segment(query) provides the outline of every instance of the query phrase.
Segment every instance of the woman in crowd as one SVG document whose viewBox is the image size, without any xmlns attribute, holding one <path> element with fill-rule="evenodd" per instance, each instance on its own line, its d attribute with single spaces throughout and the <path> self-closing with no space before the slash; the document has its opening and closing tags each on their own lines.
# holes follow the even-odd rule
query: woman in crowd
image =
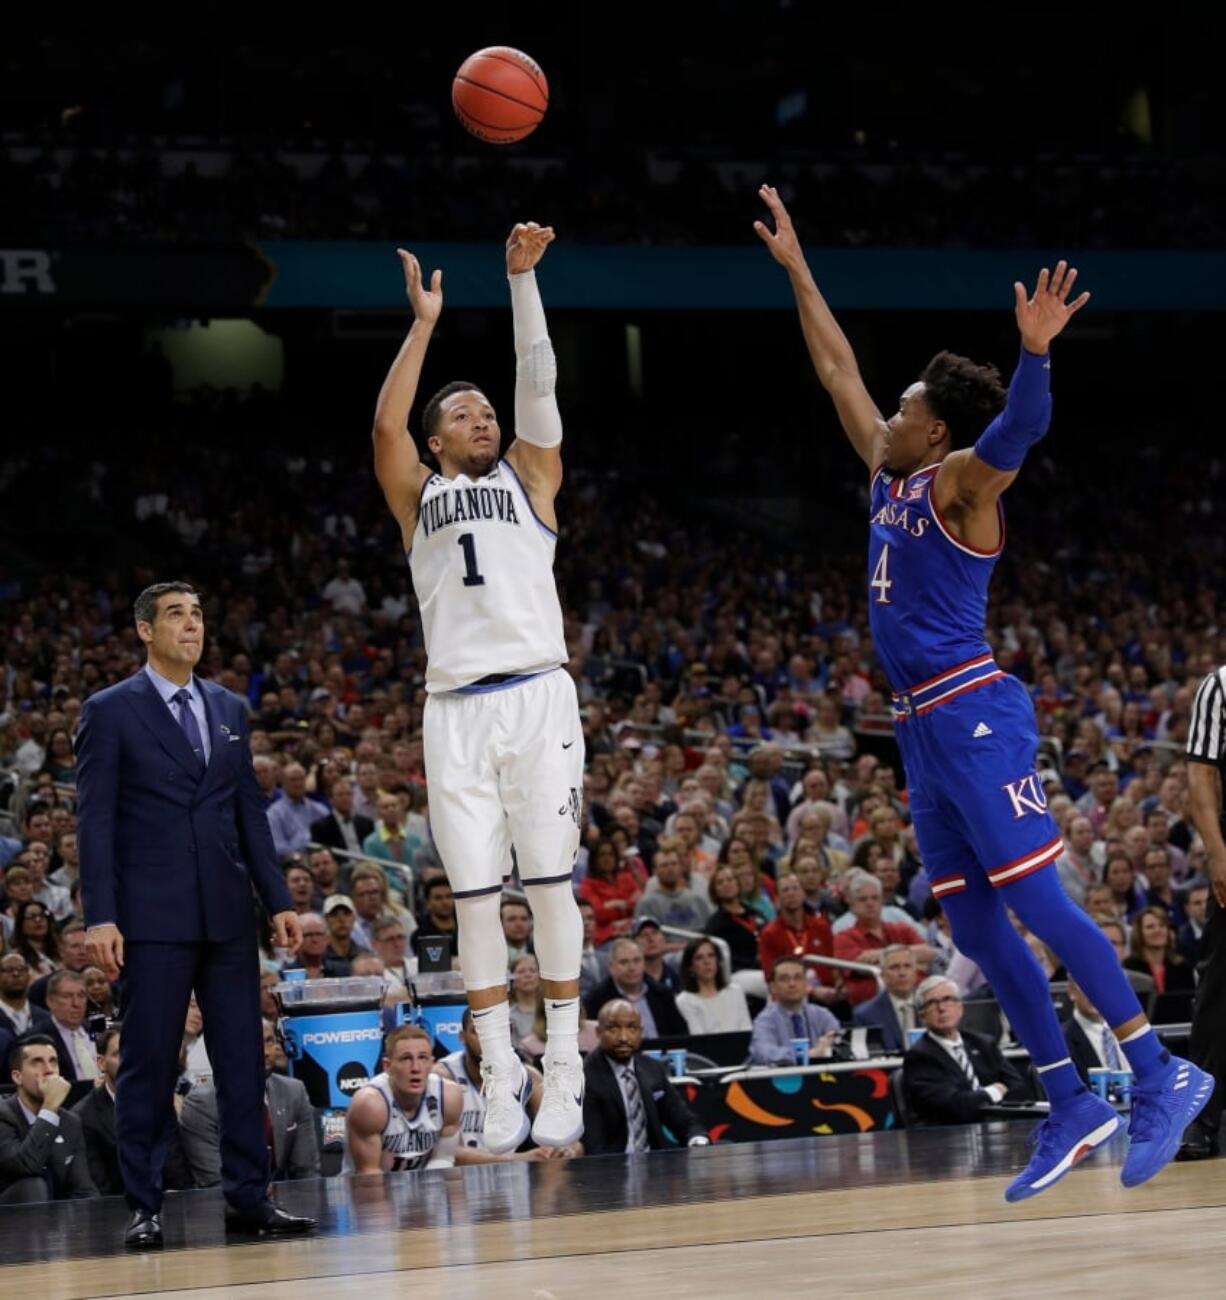
<svg viewBox="0 0 1226 1300">
<path fill-rule="evenodd" d="M 71 736 L 66 728 L 56 728 L 50 734 L 47 744 L 47 756 L 41 771 L 49 773 L 56 784 L 76 785 L 76 759 L 73 750 Z"/>
<path fill-rule="evenodd" d="M 752 1024 L 744 991 L 738 985 L 727 982 L 716 946 L 711 940 L 701 938 L 689 941 L 682 955 L 680 969 L 683 991 L 677 995 L 676 1001 L 692 1034 L 705 1034 L 749 1030 Z"/>
<path fill-rule="evenodd" d="M 1131 922 L 1145 905 L 1145 896 L 1136 880 L 1133 865 L 1127 854 L 1122 851 L 1113 851 L 1108 857 L 1104 872 L 1104 883 L 1111 889 L 1116 914 Z"/>
<path fill-rule="evenodd" d="M 620 857 L 612 838 L 604 838 L 597 841 L 590 851 L 586 876 L 580 885 L 579 896 L 591 903 L 595 914 L 594 945 L 598 948 L 612 939 L 628 933 L 636 905 L 642 893 L 641 885 L 626 859 Z"/>
<path fill-rule="evenodd" d="M 1154 982 L 1154 989 L 1157 994 L 1174 993 L 1193 993 L 1195 985 L 1193 968 L 1176 952 L 1174 935 L 1166 909 L 1156 906 L 1146 906 L 1137 913 L 1131 925 L 1131 955 L 1123 961 L 1124 968 L 1150 975 Z"/>
<path fill-rule="evenodd" d="M 35 899 L 31 899 L 18 905 L 14 918 L 14 928 L 11 947 L 25 958 L 30 969 L 32 981 L 53 973 L 60 966 L 58 939 L 51 915 L 43 903 Z"/>
<path fill-rule="evenodd" d="M 736 872 L 730 864 L 724 863 L 716 868 L 712 875 L 709 888 L 709 897 L 716 910 L 707 922 L 706 930 L 709 934 L 724 939 L 729 945 L 733 972 L 746 971 L 760 971 L 758 936 L 766 921 L 760 913 L 744 904 Z"/>
</svg>

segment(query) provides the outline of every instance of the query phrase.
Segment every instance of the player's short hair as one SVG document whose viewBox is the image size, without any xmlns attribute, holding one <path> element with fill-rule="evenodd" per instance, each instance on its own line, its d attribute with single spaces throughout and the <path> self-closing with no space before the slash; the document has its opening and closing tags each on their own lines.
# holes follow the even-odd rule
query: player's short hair
<svg viewBox="0 0 1226 1300">
<path fill-rule="evenodd" d="M 448 398 L 458 392 L 469 391 L 484 395 L 483 391 L 478 385 L 465 381 L 456 380 L 448 383 L 438 390 L 429 400 L 423 410 L 422 421 L 424 433 L 427 439 L 435 434 L 440 416 L 442 403 Z"/>
<path fill-rule="evenodd" d="M 967 358 L 943 350 L 931 359 L 919 378 L 925 387 L 924 397 L 934 415 L 948 426 L 953 445 L 965 445 L 977 436 L 1004 407 L 1006 394 L 999 371 L 992 365 L 978 365 Z"/>
<path fill-rule="evenodd" d="M 423 1040 L 432 1047 L 433 1039 L 427 1030 L 418 1025 L 403 1025 L 391 1031 L 384 1040 L 383 1057 L 390 1059 L 395 1049 L 401 1041 L 414 1040 Z"/>
<path fill-rule="evenodd" d="M 155 583 L 145 588 L 138 596 L 134 604 L 134 616 L 136 621 L 154 623 L 157 614 L 159 598 L 165 594 L 174 593 L 186 594 L 199 600 L 200 596 L 189 582 L 182 581 Z"/>
</svg>

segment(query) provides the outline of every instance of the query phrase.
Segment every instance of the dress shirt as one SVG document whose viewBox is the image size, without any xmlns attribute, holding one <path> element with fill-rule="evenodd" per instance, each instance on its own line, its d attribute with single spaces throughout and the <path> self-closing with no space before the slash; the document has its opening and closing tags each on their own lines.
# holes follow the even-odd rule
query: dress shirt
<svg viewBox="0 0 1226 1300">
<path fill-rule="evenodd" d="M 24 1034 L 29 1028 L 32 1016 L 32 1007 L 27 998 L 19 1012 L 9 1003 L 0 1001 L 0 1011 L 3 1011 L 12 1022 L 17 1036 Z"/>
<path fill-rule="evenodd" d="M 144 670 L 167 706 L 177 726 L 182 727 L 180 716 L 180 707 L 173 702 L 173 698 L 180 689 L 187 689 L 189 696 L 189 705 L 197 723 L 201 735 L 206 767 L 211 757 L 211 737 L 209 733 L 208 720 L 202 694 L 193 675 L 185 687 L 180 687 L 160 674 L 147 663 Z"/>
<path fill-rule="evenodd" d="M 310 829 L 312 823 L 328 815 L 328 809 L 318 801 L 305 797 L 296 801 L 286 796 L 269 806 L 266 814 L 277 854 L 281 856 L 305 850 L 311 838 Z"/>
<path fill-rule="evenodd" d="M 655 1038 L 659 1036 L 658 1029 L 647 999 L 647 985 L 643 985 L 639 995 L 635 998 L 614 981 L 614 986 L 619 996 L 629 1002 L 639 1013 L 642 1023 L 642 1033 L 644 1038 Z"/>
<path fill-rule="evenodd" d="M 96 1080 L 99 1076 L 96 1049 L 93 1041 L 83 1028 L 71 1029 L 60 1022 L 53 1017 L 53 1023 L 66 1049 L 71 1053 L 79 1080 Z"/>
<path fill-rule="evenodd" d="M 31 1111 L 25 1104 L 24 1100 L 19 1098 L 19 1104 L 28 1124 L 32 1127 L 36 1120 L 41 1118 L 50 1123 L 55 1127 L 59 1127 L 60 1122 L 58 1113 L 45 1107 L 36 1113 Z"/>
</svg>

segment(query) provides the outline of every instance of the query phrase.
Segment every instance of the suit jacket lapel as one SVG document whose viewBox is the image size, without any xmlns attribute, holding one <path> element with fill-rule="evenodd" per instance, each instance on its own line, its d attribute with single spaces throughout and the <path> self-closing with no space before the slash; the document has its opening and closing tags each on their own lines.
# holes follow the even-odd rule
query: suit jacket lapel
<svg viewBox="0 0 1226 1300">
<path fill-rule="evenodd" d="M 146 672 L 141 670 L 131 678 L 132 685 L 128 693 L 129 701 L 141 720 L 153 734 L 165 751 L 180 764 L 183 769 L 197 781 L 201 778 L 200 765 L 181 727 L 163 700 Z"/>
<path fill-rule="evenodd" d="M 267 1080 L 267 1094 L 272 1123 L 273 1153 L 273 1163 L 277 1172 L 282 1172 L 286 1157 L 288 1118 L 279 1082 L 279 1077 L 275 1074 L 270 1074 Z"/>
</svg>

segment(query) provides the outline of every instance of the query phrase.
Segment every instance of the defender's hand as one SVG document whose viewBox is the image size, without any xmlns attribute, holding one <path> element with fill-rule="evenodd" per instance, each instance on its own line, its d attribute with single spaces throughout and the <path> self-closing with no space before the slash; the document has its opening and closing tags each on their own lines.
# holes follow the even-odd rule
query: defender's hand
<svg viewBox="0 0 1226 1300">
<path fill-rule="evenodd" d="M 542 258 L 548 245 L 555 239 L 555 233 L 552 227 L 543 227 L 534 222 L 516 224 L 511 231 L 506 244 L 506 261 L 508 274 L 521 274 L 533 269 Z"/>
<path fill-rule="evenodd" d="M 1024 347 L 1033 354 L 1041 355 L 1047 352 L 1050 341 L 1060 333 L 1074 314 L 1090 300 L 1090 293 L 1084 292 L 1070 304 L 1067 300 L 1077 277 L 1077 270 L 1061 260 L 1057 265 L 1053 276 L 1045 267 L 1039 274 L 1033 297 L 1028 299 L 1022 282 L 1015 282 L 1015 312 Z"/>
<path fill-rule="evenodd" d="M 777 262 L 784 266 L 790 271 L 806 266 L 799 240 L 788 212 L 774 187 L 763 184 L 758 193 L 769 209 L 776 227 L 773 233 L 763 221 L 754 221 L 754 229 Z"/>
</svg>

